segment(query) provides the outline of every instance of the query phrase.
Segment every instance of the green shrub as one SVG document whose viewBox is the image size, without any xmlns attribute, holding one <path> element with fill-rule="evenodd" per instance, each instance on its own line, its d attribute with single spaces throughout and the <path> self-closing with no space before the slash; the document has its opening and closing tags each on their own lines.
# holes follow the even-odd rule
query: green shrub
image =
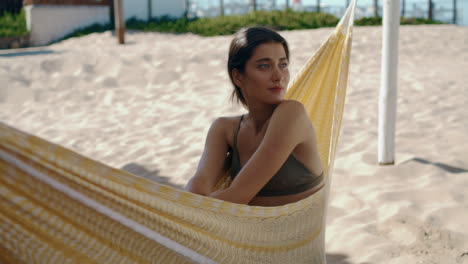
<svg viewBox="0 0 468 264">
<path fill-rule="evenodd" d="M 400 24 L 405 25 L 412 25 L 431 24 L 449 24 L 440 21 L 427 19 L 425 18 L 413 18 L 415 17 L 409 18 L 401 17 Z"/>
<path fill-rule="evenodd" d="M 425 19 L 427 18 L 409 18 L 401 17 L 400 20 L 400 24 L 403 25 L 411 25 L 432 24 L 447 24 L 445 23 L 440 21 Z M 382 25 L 382 17 L 362 17 L 364 18 L 356 19 L 354 22 L 355 25 L 360 26 L 378 25 Z"/>
<path fill-rule="evenodd" d="M 359 26 L 379 25 L 382 25 L 382 17 L 361 17 L 363 18 L 355 19 L 354 21 L 354 25 Z"/>
<path fill-rule="evenodd" d="M 23 36 L 28 34 L 28 30 L 27 30 L 25 13 L 24 9 L 22 9 L 19 14 L 16 15 L 6 12 L 1 16 L 0 17 L 0 37 Z"/>
<path fill-rule="evenodd" d="M 190 19 L 183 18 L 177 19 L 166 16 L 148 21 L 150 22 L 140 20 L 133 18 L 126 22 L 127 29 L 134 29 L 144 31 L 152 31 L 178 33 L 184 33 L 189 32 L 200 35 L 205 36 L 227 35 L 232 34 L 241 28 L 255 25 L 262 26 L 267 26 L 279 30 L 308 29 L 308 28 L 329 27 L 335 26 L 338 20 L 335 16 L 323 13 L 301 12 L 295 12 L 289 9 L 285 11 L 262 11 L 252 12 L 244 15 L 221 16 L 213 18 L 202 18 Z"/>
<path fill-rule="evenodd" d="M 185 33 L 189 32 L 204 36 L 231 35 L 241 28 L 251 26 L 266 26 L 278 30 L 313 29 L 323 27 L 334 27 L 340 19 L 332 15 L 324 13 L 308 12 L 297 12 L 289 9 L 284 11 L 257 11 L 242 15 L 220 16 L 212 18 L 197 18 L 193 19 L 181 18 L 178 19 L 167 16 L 160 17 L 149 21 L 132 18 L 126 21 L 126 28 L 143 31 L 150 31 L 174 33 Z M 73 37 L 77 37 L 97 32 L 102 32 L 114 29 L 111 24 L 96 24 L 79 29 L 61 39 L 56 42 Z M 401 25 L 430 24 L 441 24 L 442 22 L 419 18 L 405 18 L 401 17 Z M 355 20 L 354 24 L 358 26 L 367 25 L 382 25 L 382 17 L 363 17 Z M 25 21 L 23 18 L 24 26 L 25 29 Z"/>
<path fill-rule="evenodd" d="M 183 33 L 188 32 L 187 28 L 188 24 L 191 20 L 184 18 L 177 19 L 166 16 L 161 17 L 153 19 L 149 21 L 145 21 L 136 19 L 137 18 L 132 18 L 126 21 L 126 28 L 130 29 L 134 29 L 144 31 L 153 31 L 164 32 L 179 33 Z"/>
<path fill-rule="evenodd" d="M 323 13 L 307 12 L 295 12 L 291 10 L 281 11 L 278 10 L 274 11 L 261 11 L 251 12 L 245 15 L 221 16 L 213 18 L 201 18 L 188 24 L 188 31 L 193 33 L 204 36 L 227 35 L 232 34 L 242 27 L 256 26 L 265 26 L 273 28 L 277 30 L 283 30 L 306 29 L 322 27 L 330 27 L 335 26 L 339 19 L 332 15 Z"/>
<path fill-rule="evenodd" d="M 61 41 L 67 39 L 75 37 L 79 37 L 94 33 L 96 33 L 103 32 L 114 29 L 110 23 L 106 24 L 101 24 L 97 23 L 86 27 L 80 28 L 65 36 L 48 44 L 56 43 Z"/>
</svg>

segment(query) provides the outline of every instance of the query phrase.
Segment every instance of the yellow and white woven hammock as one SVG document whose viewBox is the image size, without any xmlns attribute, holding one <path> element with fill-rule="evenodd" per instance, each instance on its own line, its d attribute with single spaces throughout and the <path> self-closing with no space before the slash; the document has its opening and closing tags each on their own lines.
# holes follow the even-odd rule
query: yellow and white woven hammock
<svg viewBox="0 0 468 264">
<path fill-rule="evenodd" d="M 298 202 L 278 207 L 261 207 L 235 204 L 190 193 L 157 183 L 105 165 L 64 148 L 0 123 L 0 263 L 177 263 L 279 263 L 283 264 L 314 263 L 325 263 L 324 237 L 327 201 L 334 159 L 343 111 L 350 54 L 354 6 L 354 0 L 335 30 L 298 75 L 288 90 L 287 97 L 301 101 L 305 106 L 317 131 L 320 155 L 325 166 L 326 186 L 311 196 Z"/>
</svg>

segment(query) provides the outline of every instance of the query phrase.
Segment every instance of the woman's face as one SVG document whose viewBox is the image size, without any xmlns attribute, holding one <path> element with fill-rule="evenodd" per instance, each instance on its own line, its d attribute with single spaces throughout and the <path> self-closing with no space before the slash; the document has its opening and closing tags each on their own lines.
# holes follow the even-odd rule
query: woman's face
<svg viewBox="0 0 468 264">
<path fill-rule="evenodd" d="M 252 57 L 247 61 L 244 74 L 238 74 L 239 78 L 239 83 L 237 84 L 241 89 L 248 104 L 257 103 L 278 104 L 283 100 L 290 76 L 288 66 L 289 63 L 283 45 L 279 43 L 272 42 L 259 45 L 254 51 Z"/>
</svg>

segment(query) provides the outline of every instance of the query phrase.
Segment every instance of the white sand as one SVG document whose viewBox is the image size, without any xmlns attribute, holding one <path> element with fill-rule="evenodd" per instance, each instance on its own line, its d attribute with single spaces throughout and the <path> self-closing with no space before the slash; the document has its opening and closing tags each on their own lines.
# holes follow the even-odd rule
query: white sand
<svg viewBox="0 0 468 264">
<path fill-rule="evenodd" d="M 330 263 L 402 263 L 468 263 L 468 110 L 468 27 L 440 26 L 401 26 L 397 130 L 396 134 L 397 166 L 377 167 L 377 131 L 381 36 L 381 27 L 355 27 L 347 102 L 331 190 L 327 232 L 327 257 Z M 188 34 L 180 35 L 146 33 L 127 33 L 128 45 L 118 46 L 110 32 L 68 40 L 46 47 L 13 53 L 0 50 L 0 121 L 40 136 L 110 165 L 181 188 L 195 172 L 208 127 L 216 116 L 241 114 L 244 109 L 230 104 L 228 99 L 231 89 L 225 67 L 230 36 L 206 38 Z M 332 29 L 283 32 L 292 47 L 292 76 L 314 52 Z"/>
</svg>

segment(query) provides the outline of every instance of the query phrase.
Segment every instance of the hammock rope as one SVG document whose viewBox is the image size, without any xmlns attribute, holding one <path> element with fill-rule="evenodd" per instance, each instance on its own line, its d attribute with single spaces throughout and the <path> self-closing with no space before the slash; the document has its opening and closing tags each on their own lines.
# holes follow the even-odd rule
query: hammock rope
<svg viewBox="0 0 468 264">
<path fill-rule="evenodd" d="M 325 263 L 324 243 L 326 210 L 335 153 L 338 140 L 345 99 L 348 72 L 355 1 L 352 1 L 346 13 L 329 38 L 310 59 L 292 82 L 285 97 L 302 101 L 317 132 L 319 152 L 325 169 L 325 187 L 303 200 L 282 206 L 272 207 L 249 206 L 231 203 L 182 191 L 111 167 L 0 122 L 0 263 L 211 263 Z"/>
</svg>

